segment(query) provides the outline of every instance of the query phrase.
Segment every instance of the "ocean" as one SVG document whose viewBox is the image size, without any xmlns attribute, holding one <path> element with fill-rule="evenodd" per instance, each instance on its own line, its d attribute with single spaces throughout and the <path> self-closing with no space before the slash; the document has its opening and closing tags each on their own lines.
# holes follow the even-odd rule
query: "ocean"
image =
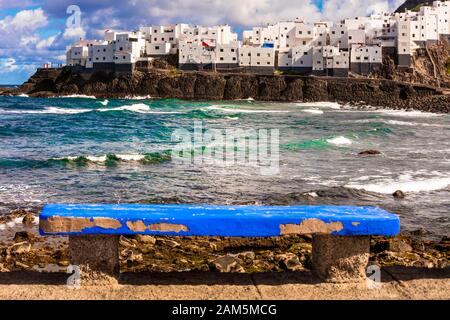
<svg viewBox="0 0 450 320">
<path fill-rule="evenodd" d="M 298 204 L 375 205 L 400 215 L 403 231 L 422 229 L 431 237 L 450 236 L 450 115 L 368 108 L 362 110 L 335 103 L 272 103 L 249 100 L 237 101 L 187 101 L 172 99 L 152 99 L 148 97 L 124 99 L 96 99 L 92 97 L 31 98 L 24 96 L 18 97 L 0 97 L 0 215 L 19 208 L 37 210 L 46 203 L 183 203 L 291 205 Z M 194 133 L 194 127 L 201 125 L 200 133 L 210 130 L 220 132 L 216 137 L 226 134 L 227 130 L 252 130 L 258 134 L 270 130 L 270 137 L 278 135 L 272 150 L 277 151 L 276 169 L 266 173 L 260 165 L 243 161 L 229 164 L 204 162 L 188 163 L 175 161 L 172 152 L 178 148 L 180 141 L 173 138 L 176 132 Z M 221 140 L 204 141 L 199 149 L 192 151 L 198 155 L 210 148 L 217 150 Z M 382 155 L 362 156 L 357 153 L 371 149 L 379 150 Z M 400 189 L 407 194 L 405 199 L 394 199 L 392 192 Z"/>
</svg>

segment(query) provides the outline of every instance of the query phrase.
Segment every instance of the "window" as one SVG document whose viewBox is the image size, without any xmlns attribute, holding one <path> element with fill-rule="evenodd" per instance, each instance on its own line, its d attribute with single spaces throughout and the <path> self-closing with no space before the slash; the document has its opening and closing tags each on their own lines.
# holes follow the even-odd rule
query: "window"
<svg viewBox="0 0 450 320">
<path fill-rule="evenodd" d="M 257 56 L 260 57 L 260 53 L 257 53 Z"/>
<path fill-rule="evenodd" d="M 106 49 L 103 49 L 103 52 L 106 52 Z"/>
<path fill-rule="evenodd" d="M 120 47 L 119 50 L 122 51 L 123 49 L 123 47 Z"/>
<path fill-rule="evenodd" d="M 310 35 L 311 33 L 311 31 L 306 32 Z"/>
<path fill-rule="evenodd" d="M 157 41 L 157 38 L 155 36 L 154 41 Z"/>
<path fill-rule="evenodd" d="M 248 54 L 249 58 L 251 55 L 250 51 Z"/>
<path fill-rule="evenodd" d="M 303 41 L 302 44 L 305 45 L 306 45 L 306 41 Z"/>
<path fill-rule="evenodd" d="M 321 64 L 321 61 L 317 61 L 317 64 Z"/>
<path fill-rule="evenodd" d="M 96 58 L 97 62 L 99 59 L 97 56 Z"/>
<path fill-rule="evenodd" d="M 257 65 L 260 65 L 260 62 L 258 60 Z"/>
<path fill-rule="evenodd" d="M 299 31 L 300 36 L 302 33 L 302 31 Z"/>
<path fill-rule="evenodd" d="M 349 40 L 352 40 L 352 36 L 349 36 Z"/>
<path fill-rule="evenodd" d="M 235 52 L 235 49 L 233 48 L 231 48 L 231 52 Z"/>
<path fill-rule="evenodd" d="M 299 63 L 303 65 L 303 61 L 299 61 L 301 62 Z"/>
<path fill-rule="evenodd" d="M 161 38 L 161 41 L 165 41 L 165 38 Z"/>
<path fill-rule="evenodd" d="M 268 60 L 267 65 L 270 65 L 270 62 Z"/>
<path fill-rule="evenodd" d="M 304 52 L 304 55 L 308 55 L 308 52 Z"/>
<path fill-rule="evenodd" d="M 232 60 L 235 61 L 236 61 L 236 57 L 233 57 Z"/>
<path fill-rule="evenodd" d="M 341 32 L 342 36 L 344 33 L 343 29 Z"/>
<path fill-rule="evenodd" d="M 267 56 L 268 57 L 270 58 L 270 53 L 268 53 Z"/>
<path fill-rule="evenodd" d="M 220 61 L 223 61 L 225 59 L 222 57 L 220 57 Z"/>
<path fill-rule="evenodd" d="M 333 29 L 332 34 L 335 35 L 335 31 Z"/>
<path fill-rule="evenodd" d="M 224 49 L 222 48 L 221 47 L 220 52 L 224 52 Z"/>
<path fill-rule="evenodd" d="M 106 59 L 104 56 L 103 58 L 104 62 Z"/>
<path fill-rule="evenodd" d="M 123 56 L 123 60 L 127 59 L 126 58 L 126 56 Z"/>
</svg>

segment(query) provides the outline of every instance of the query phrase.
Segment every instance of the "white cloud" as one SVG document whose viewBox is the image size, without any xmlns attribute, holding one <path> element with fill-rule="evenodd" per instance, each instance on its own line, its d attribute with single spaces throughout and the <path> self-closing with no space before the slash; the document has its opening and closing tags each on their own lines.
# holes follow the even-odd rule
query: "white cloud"
<svg viewBox="0 0 450 320">
<path fill-rule="evenodd" d="M 40 50 L 43 49 L 45 49 L 51 46 L 54 42 L 58 35 L 53 35 L 55 36 L 51 36 L 46 39 L 41 40 L 36 44 L 36 48 Z"/>
<path fill-rule="evenodd" d="M 0 70 L 4 70 L 8 72 L 10 72 L 15 71 L 19 69 L 18 65 L 16 65 L 16 60 L 13 58 L 8 58 L 4 59 L 0 59 Z"/>
<path fill-rule="evenodd" d="M 323 11 L 322 15 L 324 19 L 335 21 L 347 18 L 352 18 L 358 16 L 364 16 L 369 15 L 374 13 L 387 12 L 391 12 L 395 10 L 405 0 L 324 0 L 323 7 Z"/>
<path fill-rule="evenodd" d="M 41 8 L 33 10 L 26 10 L 20 11 L 11 19 L 10 19 L 9 23 L 13 28 L 18 29 L 23 29 L 34 30 L 45 26 L 49 23 L 46 16 Z"/>
<path fill-rule="evenodd" d="M 86 32 L 82 27 L 79 27 L 75 28 L 66 28 L 64 32 L 63 37 L 65 39 L 75 39 L 77 40 L 81 38 L 85 38 L 86 36 Z"/>
<path fill-rule="evenodd" d="M 21 37 L 20 41 L 20 45 L 25 46 L 27 46 L 35 44 L 39 42 L 40 38 L 36 35 L 25 35 Z"/>
</svg>

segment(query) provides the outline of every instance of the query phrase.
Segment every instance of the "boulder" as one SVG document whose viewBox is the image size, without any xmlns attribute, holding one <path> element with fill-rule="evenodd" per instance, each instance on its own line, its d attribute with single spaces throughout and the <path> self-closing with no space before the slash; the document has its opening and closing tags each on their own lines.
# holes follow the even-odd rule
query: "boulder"
<svg viewBox="0 0 450 320">
<path fill-rule="evenodd" d="M 399 239 L 392 239 L 389 243 L 389 250 L 393 252 L 412 252 L 413 250 L 412 246 L 404 241 L 403 241 Z"/>
<path fill-rule="evenodd" d="M 147 244 L 155 244 L 156 242 L 156 238 L 154 236 L 146 235 L 136 235 L 135 238 L 138 241 Z"/>
<path fill-rule="evenodd" d="M 33 233 L 26 231 L 18 231 L 20 232 L 16 232 L 14 238 L 13 237 L 14 242 L 22 242 L 26 241 L 31 242 L 35 240 L 36 238 L 36 237 Z"/>
<path fill-rule="evenodd" d="M 404 196 L 406 196 L 404 192 L 400 190 L 395 191 L 392 195 L 393 197 L 397 199 L 402 199 L 406 197 Z"/>
<path fill-rule="evenodd" d="M 358 153 L 358 155 L 378 155 L 383 154 L 380 151 L 372 149 L 368 149 L 370 150 L 366 150 Z"/>
<path fill-rule="evenodd" d="M 242 267 L 240 263 L 241 261 L 237 258 L 232 255 L 227 254 L 229 255 L 221 256 L 212 261 L 211 264 L 212 268 L 220 272 L 238 272 L 240 273 L 245 272 L 244 268 Z"/>
<path fill-rule="evenodd" d="M 33 213 L 29 212 L 23 217 L 22 222 L 23 224 L 29 226 L 33 225 L 35 217 Z"/>
<path fill-rule="evenodd" d="M 302 264 L 299 259 L 298 256 L 292 253 L 283 253 L 285 254 L 280 254 L 275 257 L 275 258 L 283 269 L 291 271 L 295 271 L 304 269 Z"/>
</svg>

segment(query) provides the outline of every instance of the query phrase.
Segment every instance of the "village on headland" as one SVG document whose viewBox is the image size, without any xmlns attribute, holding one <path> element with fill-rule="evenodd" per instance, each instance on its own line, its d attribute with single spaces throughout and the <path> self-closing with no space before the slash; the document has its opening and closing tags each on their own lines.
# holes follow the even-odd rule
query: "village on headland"
<svg viewBox="0 0 450 320">
<path fill-rule="evenodd" d="M 244 72 L 262 74 L 272 74 L 277 72 L 309 75 L 346 77 L 350 74 L 366 76 L 382 67 L 384 54 L 391 55 L 397 68 L 407 70 L 411 68 L 414 55 L 421 54 L 429 55 L 434 66 L 433 58 L 427 51 L 427 46 L 450 38 L 450 1 L 434 1 L 431 6 L 421 6 L 419 11 L 411 11 L 375 14 L 345 19 L 337 23 L 322 21 L 310 24 L 298 18 L 293 21 L 287 21 L 243 31 L 241 41 L 229 25 L 223 25 L 208 27 L 177 24 L 162 26 L 141 26 L 138 31 L 119 31 L 105 30 L 104 40 L 89 40 L 81 39 L 67 50 L 67 66 L 83 72 L 91 72 L 100 70 L 129 73 L 136 70 L 145 71 L 150 67 L 154 59 L 171 57 L 177 60 L 178 68 L 183 70 Z"/>
</svg>

